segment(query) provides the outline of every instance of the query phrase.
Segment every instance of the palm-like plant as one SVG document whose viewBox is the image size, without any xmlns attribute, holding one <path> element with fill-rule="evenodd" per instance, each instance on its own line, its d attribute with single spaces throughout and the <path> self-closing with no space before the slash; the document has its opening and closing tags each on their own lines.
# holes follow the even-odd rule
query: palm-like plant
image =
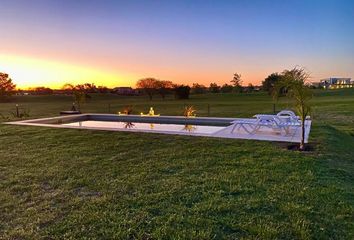
<svg viewBox="0 0 354 240">
<path fill-rule="evenodd" d="M 310 76 L 308 72 L 303 68 L 295 67 L 294 69 L 288 70 L 283 71 L 282 75 L 282 79 L 276 84 L 274 89 L 273 96 L 277 100 L 279 96 L 284 90 L 286 92 L 286 96 L 294 101 L 294 107 L 301 120 L 301 140 L 299 149 L 304 151 L 305 147 L 305 123 L 306 117 L 310 114 L 311 110 L 310 101 L 313 95 L 312 91 L 306 83 Z"/>
<path fill-rule="evenodd" d="M 64 91 L 65 90 L 71 91 L 74 99 L 75 104 L 78 106 L 78 110 L 81 111 L 81 105 L 86 101 L 87 95 L 85 90 L 79 85 L 75 86 L 71 84 L 65 84 L 63 87 Z"/>
<path fill-rule="evenodd" d="M 185 106 L 183 113 L 184 116 L 187 117 L 195 117 L 196 115 L 196 111 L 194 107 L 192 106 Z"/>
</svg>

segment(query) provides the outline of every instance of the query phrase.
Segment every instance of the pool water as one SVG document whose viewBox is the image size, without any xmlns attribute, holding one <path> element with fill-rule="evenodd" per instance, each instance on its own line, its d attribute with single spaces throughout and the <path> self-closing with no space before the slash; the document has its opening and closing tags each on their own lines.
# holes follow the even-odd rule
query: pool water
<svg viewBox="0 0 354 240">
<path fill-rule="evenodd" d="M 195 125 L 173 124 L 152 123 L 130 122 L 101 121 L 86 120 L 85 121 L 66 123 L 60 125 L 68 126 L 83 127 L 94 128 L 103 129 L 101 128 L 117 129 L 117 130 L 121 129 L 130 130 L 128 129 L 135 130 L 155 131 L 172 132 L 178 132 L 202 134 L 212 134 L 216 132 L 225 128 L 225 126 L 213 126 Z"/>
</svg>

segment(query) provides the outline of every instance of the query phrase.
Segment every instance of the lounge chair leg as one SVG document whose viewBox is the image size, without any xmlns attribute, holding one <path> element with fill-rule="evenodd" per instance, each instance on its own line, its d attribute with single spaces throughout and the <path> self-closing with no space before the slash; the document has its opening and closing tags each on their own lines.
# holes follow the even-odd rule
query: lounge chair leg
<svg viewBox="0 0 354 240">
<path fill-rule="evenodd" d="M 231 135 L 233 133 L 238 124 L 234 124 L 234 125 L 231 131 Z"/>
<path fill-rule="evenodd" d="M 259 130 L 261 126 L 255 126 L 250 133 L 250 134 L 254 134 Z"/>
</svg>

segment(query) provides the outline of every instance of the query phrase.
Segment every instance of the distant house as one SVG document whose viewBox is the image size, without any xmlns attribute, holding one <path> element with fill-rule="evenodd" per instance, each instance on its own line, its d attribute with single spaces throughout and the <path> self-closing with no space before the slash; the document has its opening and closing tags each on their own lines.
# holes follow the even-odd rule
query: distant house
<svg viewBox="0 0 354 240">
<path fill-rule="evenodd" d="M 17 96 L 26 96 L 30 95 L 29 92 L 25 92 L 21 90 L 18 91 L 14 94 Z"/>
<path fill-rule="evenodd" d="M 130 87 L 117 87 L 112 89 L 112 93 L 113 93 L 120 95 L 139 95 L 139 91 Z"/>
<path fill-rule="evenodd" d="M 353 88 L 354 86 L 354 81 L 349 78 L 345 78 L 331 77 L 329 78 L 328 78 L 320 80 L 319 85 L 321 87 L 326 89 L 330 89 L 347 88 Z"/>
</svg>

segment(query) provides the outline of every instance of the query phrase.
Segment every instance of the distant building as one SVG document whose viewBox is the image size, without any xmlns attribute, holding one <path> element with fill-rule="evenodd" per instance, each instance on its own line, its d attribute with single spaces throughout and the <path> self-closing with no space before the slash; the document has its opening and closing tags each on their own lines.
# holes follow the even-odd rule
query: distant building
<svg viewBox="0 0 354 240">
<path fill-rule="evenodd" d="M 320 80 L 319 85 L 321 87 L 326 89 L 330 89 L 347 88 L 353 88 L 354 86 L 354 81 L 350 78 L 346 78 L 330 77 L 332 78 L 328 78 Z"/>
<path fill-rule="evenodd" d="M 115 87 L 117 88 L 113 88 L 112 92 L 119 95 L 139 95 L 140 92 L 137 90 L 130 87 Z"/>
<path fill-rule="evenodd" d="M 29 92 L 25 92 L 21 90 L 15 93 L 16 96 L 25 96 L 30 95 Z"/>
</svg>

